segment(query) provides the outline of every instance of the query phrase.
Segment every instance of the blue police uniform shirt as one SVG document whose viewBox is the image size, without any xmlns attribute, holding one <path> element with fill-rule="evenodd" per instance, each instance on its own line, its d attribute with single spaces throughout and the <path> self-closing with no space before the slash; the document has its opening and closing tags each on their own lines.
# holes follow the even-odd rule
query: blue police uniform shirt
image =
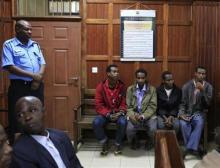
<svg viewBox="0 0 220 168">
<path fill-rule="evenodd" d="M 46 64 L 38 43 L 30 39 L 29 40 L 27 45 L 22 44 L 16 37 L 6 41 L 3 45 L 2 58 L 2 67 L 4 68 L 9 65 L 14 65 L 22 69 L 23 70 L 35 73 L 38 73 L 42 64 Z M 34 80 L 32 79 L 33 78 L 20 76 L 10 73 L 9 76 L 10 79 L 18 79 L 28 81 Z"/>
</svg>

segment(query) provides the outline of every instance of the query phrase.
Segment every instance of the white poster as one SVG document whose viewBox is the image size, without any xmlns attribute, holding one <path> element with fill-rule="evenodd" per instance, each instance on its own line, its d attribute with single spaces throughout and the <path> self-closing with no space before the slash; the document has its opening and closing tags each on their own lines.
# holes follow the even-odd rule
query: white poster
<svg viewBox="0 0 220 168">
<path fill-rule="evenodd" d="M 124 61 L 153 61 L 155 60 L 154 55 L 154 29 L 155 25 L 154 21 L 155 15 L 155 11 L 150 10 L 122 10 L 121 13 L 121 45 L 121 60 Z"/>
</svg>

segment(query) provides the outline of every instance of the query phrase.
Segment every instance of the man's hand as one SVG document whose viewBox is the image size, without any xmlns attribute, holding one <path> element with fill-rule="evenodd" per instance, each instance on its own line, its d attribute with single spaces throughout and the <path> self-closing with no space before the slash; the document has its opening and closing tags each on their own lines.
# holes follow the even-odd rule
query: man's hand
<svg viewBox="0 0 220 168">
<path fill-rule="evenodd" d="M 184 114 L 183 114 L 179 116 L 179 118 L 185 121 L 190 121 L 192 117 L 188 116 Z"/>
<path fill-rule="evenodd" d="M 136 113 L 135 115 L 135 119 L 138 121 L 142 121 L 144 119 L 142 115 Z"/>
<path fill-rule="evenodd" d="M 34 80 L 33 80 L 31 84 L 31 90 L 37 90 L 39 88 L 40 84 L 40 82 L 38 82 Z"/>
<path fill-rule="evenodd" d="M 168 123 L 172 125 L 174 121 L 174 117 L 172 116 L 170 116 L 166 119 L 168 119 Z"/>
<path fill-rule="evenodd" d="M 117 113 L 110 114 L 110 120 L 114 122 L 114 121 L 118 121 L 116 120 L 123 114 L 119 112 Z"/>
<path fill-rule="evenodd" d="M 201 82 L 197 82 L 196 84 L 196 88 L 200 90 L 201 91 L 205 90 L 204 89 L 204 87 L 202 83 Z"/>
<path fill-rule="evenodd" d="M 170 117 L 166 117 L 165 122 L 164 122 L 167 127 L 172 127 L 174 119 L 174 117 L 172 116 L 168 116 Z"/>
<path fill-rule="evenodd" d="M 32 77 L 34 81 L 41 82 L 43 79 L 43 75 L 39 73 L 34 73 Z"/>
<path fill-rule="evenodd" d="M 129 119 L 132 123 L 133 124 L 137 124 L 138 122 L 138 120 L 137 120 L 135 115 L 131 115 L 130 117 L 129 115 Z"/>
</svg>

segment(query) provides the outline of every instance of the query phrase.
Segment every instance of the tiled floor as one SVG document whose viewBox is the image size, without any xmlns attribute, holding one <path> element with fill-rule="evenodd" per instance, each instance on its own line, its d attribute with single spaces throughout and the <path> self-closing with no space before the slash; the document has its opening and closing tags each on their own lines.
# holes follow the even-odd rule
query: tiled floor
<svg viewBox="0 0 220 168">
<path fill-rule="evenodd" d="M 135 151 L 130 149 L 127 144 L 124 146 L 122 155 L 115 156 L 113 152 L 113 149 L 111 149 L 108 155 L 103 157 L 100 154 L 101 147 L 96 143 L 94 142 L 90 142 L 84 144 L 77 153 L 77 155 L 81 163 L 84 167 L 85 168 L 154 168 L 154 151 L 155 150 L 147 151 L 142 148 L 140 149 Z M 185 160 L 185 167 L 188 168 L 192 168 L 199 160 L 193 156 L 187 156 Z"/>
</svg>

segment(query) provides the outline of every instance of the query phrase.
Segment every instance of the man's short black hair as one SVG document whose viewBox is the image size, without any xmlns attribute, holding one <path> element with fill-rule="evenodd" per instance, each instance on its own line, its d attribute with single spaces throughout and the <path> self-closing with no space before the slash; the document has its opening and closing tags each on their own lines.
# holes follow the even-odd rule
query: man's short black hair
<svg viewBox="0 0 220 168">
<path fill-rule="evenodd" d="M 198 72 L 198 69 L 202 69 L 206 71 L 206 68 L 202 66 L 198 65 L 200 66 L 196 66 L 195 71 L 196 72 Z"/>
<path fill-rule="evenodd" d="M 107 73 L 111 72 L 111 68 L 114 67 L 118 68 L 118 66 L 114 64 L 109 64 L 111 65 L 108 65 L 106 69 L 106 73 Z"/>
<path fill-rule="evenodd" d="M 165 80 L 165 76 L 167 75 L 171 75 L 173 74 L 169 71 L 164 71 L 161 76 L 162 80 Z"/>
<path fill-rule="evenodd" d="M 24 20 L 18 20 L 15 25 L 15 28 L 16 30 L 21 28 L 25 26 L 23 26 L 24 24 L 25 23 L 28 21 Z"/>
<path fill-rule="evenodd" d="M 135 77 L 137 77 L 137 74 L 140 73 L 144 73 L 146 78 L 147 76 L 147 71 L 145 69 L 141 68 L 137 69 L 135 73 Z"/>
<path fill-rule="evenodd" d="M 38 104 L 39 108 L 40 106 L 40 111 L 43 112 L 45 111 L 45 109 L 41 100 L 38 98 L 34 96 L 25 96 L 20 98 L 19 98 L 16 103 L 15 105 L 15 109 L 16 113 L 18 112 L 18 108 L 21 108 L 18 106 L 25 105 L 32 106 L 34 104 Z"/>
</svg>

